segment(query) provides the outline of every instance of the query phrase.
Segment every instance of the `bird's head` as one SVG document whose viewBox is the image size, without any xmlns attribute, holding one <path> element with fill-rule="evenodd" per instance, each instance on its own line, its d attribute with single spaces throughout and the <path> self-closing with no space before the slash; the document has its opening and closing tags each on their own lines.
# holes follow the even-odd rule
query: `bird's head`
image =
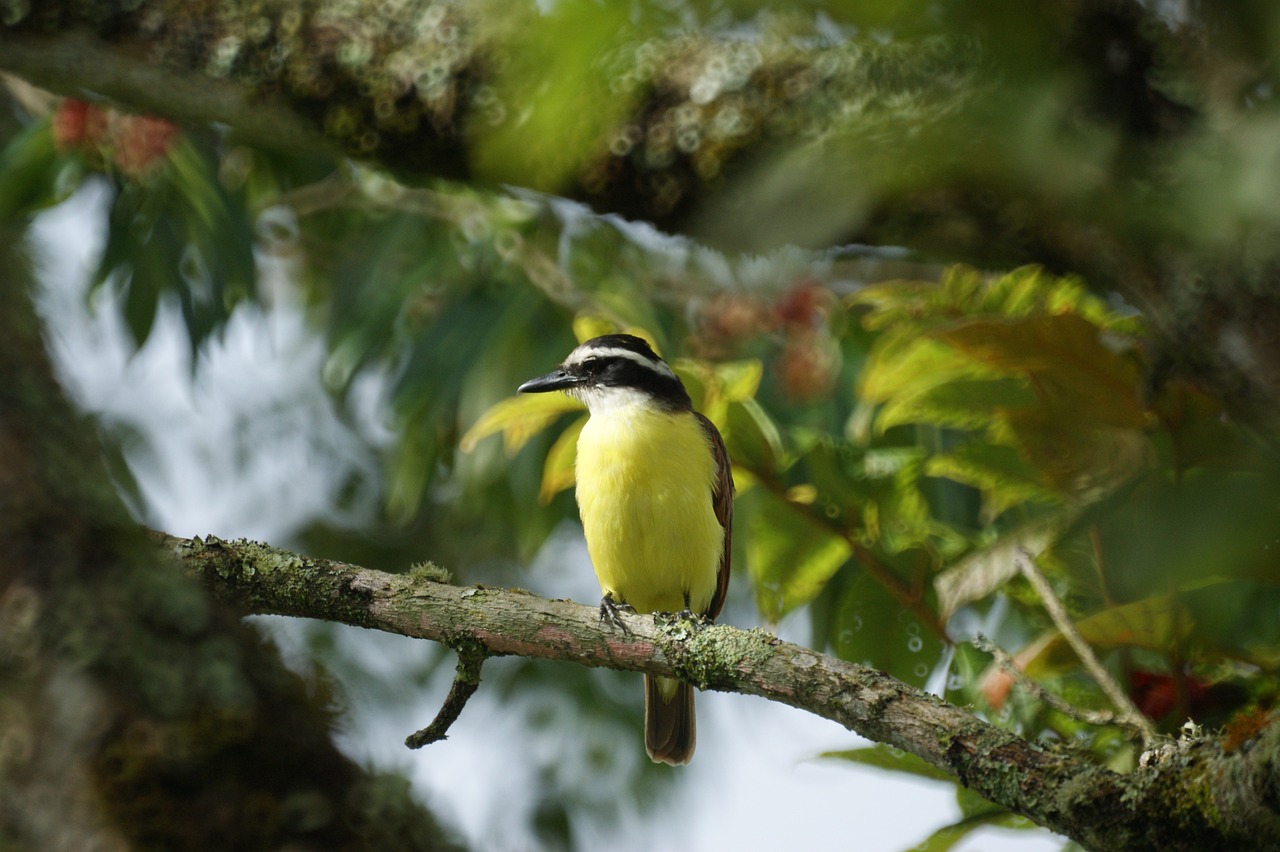
<svg viewBox="0 0 1280 852">
<path fill-rule="evenodd" d="M 642 405 L 673 410 L 689 409 L 692 403 L 679 378 L 645 341 L 638 337 L 626 334 L 609 334 L 587 340 L 574 349 L 555 371 L 523 383 L 516 393 L 536 393 L 560 390 L 581 401 L 592 411 L 628 405 Z"/>
</svg>

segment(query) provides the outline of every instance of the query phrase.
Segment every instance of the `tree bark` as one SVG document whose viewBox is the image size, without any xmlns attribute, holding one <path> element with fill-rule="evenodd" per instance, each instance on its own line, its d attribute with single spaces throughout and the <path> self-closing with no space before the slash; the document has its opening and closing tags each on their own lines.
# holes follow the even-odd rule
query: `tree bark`
<svg viewBox="0 0 1280 852">
<path fill-rule="evenodd" d="M 0 220 L 0 549 L 0 845 L 7 849 L 225 849 L 236 848 L 417 849 L 450 848 L 428 812 L 412 800 L 403 779 L 369 774 L 336 749 L 331 737 L 332 719 L 304 682 L 285 668 L 275 649 L 154 548 L 126 512 L 104 467 L 94 422 L 73 412 L 54 381 L 28 295 L 21 229 Z"/>
<path fill-rule="evenodd" d="M 1280 781 L 1280 714 L 1274 715 L 1243 741 L 1198 736 L 1147 753 L 1142 768 L 1120 776 L 1069 751 L 1044 748 L 878 671 L 782 641 L 764 631 L 624 615 L 626 633 L 600 621 L 596 608 L 504 589 L 448 586 L 417 574 L 393 575 L 344 563 L 306 557 L 253 542 L 179 538 L 157 533 L 154 538 L 198 575 L 218 598 L 246 613 L 315 617 L 444 643 L 468 653 L 508 654 L 682 678 L 702 688 L 764 697 L 829 718 L 866 737 L 910 752 L 996 803 L 1096 850 L 1266 850 L 1280 844 L 1280 815 L 1273 792 Z"/>
<path fill-rule="evenodd" d="M 381 165 L 404 179 L 445 178 L 491 187 L 523 185 L 725 247 L 756 251 L 783 243 L 902 245 L 930 258 L 1003 268 L 1033 262 L 1084 275 L 1094 287 L 1118 290 L 1145 311 L 1160 336 L 1160 359 L 1219 393 L 1240 417 L 1272 427 L 1280 420 L 1280 361 L 1277 223 L 1257 214 L 1254 185 L 1231 176 L 1269 167 L 1263 148 L 1240 146 L 1242 132 L 1272 139 L 1267 113 L 1248 107 L 1250 86 L 1267 84 L 1265 57 L 1233 54 L 1230 33 L 1248 33 L 1248 15 L 1215 12 L 1174 26 L 1140 3 L 1087 0 L 1017 18 L 1017 32 L 1002 32 L 1002 7 L 957 4 L 953 30 L 881 44 L 872 39 L 818 44 L 767 31 L 750 40 L 633 31 L 626 20 L 574 18 L 572 3 L 545 14 L 528 6 L 407 2 L 391 17 L 377 0 L 337 4 L 276 0 L 85 2 L 0 3 L 0 67 L 62 94 L 93 92 L 132 107 L 196 123 L 223 122 L 252 142 L 286 149 L 323 144 Z M 592 74 L 557 80 L 550 60 L 568 32 L 596 39 Z M 1154 79 L 1173 79 L 1199 113 L 1154 86 Z"/>
</svg>

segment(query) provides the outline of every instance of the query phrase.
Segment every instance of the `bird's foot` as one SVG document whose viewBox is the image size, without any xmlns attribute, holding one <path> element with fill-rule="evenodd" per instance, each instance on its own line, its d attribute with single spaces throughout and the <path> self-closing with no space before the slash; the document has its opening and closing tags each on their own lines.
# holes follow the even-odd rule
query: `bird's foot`
<svg viewBox="0 0 1280 852">
<path fill-rule="evenodd" d="M 634 607 L 626 603 L 615 602 L 610 593 L 606 593 L 601 600 L 599 610 L 600 621 L 610 624 L 625 634 L 629 634 L 630 630 L 626 626 L 620 616 L 619 612 L 635 613 Z"/>
<path fill-rule="evenodd" d="M 685 608 L 673 615 L 676 620 L 685 621 L 691 623 L 696 629 L 700 630 L 712 625 L 714 621 L 705 614 L 693 612 L 687 605 Z"/>
</svg>

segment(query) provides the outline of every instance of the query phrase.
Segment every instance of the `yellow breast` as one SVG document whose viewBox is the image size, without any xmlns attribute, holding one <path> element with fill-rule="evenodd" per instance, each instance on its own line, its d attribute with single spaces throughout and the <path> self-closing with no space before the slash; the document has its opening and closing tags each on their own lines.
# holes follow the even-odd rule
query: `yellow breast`
<svg viewBox="0 0 1280 852">
<path fill-rule="evenodd" d="M 576 461 L 577 497 L 588 548 L 602 591 L 642 612 L 679 611 L 688 603 L 693 612 L 705 612 L 715 591 L 724 533 L 715 516 L 711 496 L 716 473 L 714 456 L 703 430 L 690 412 L 664 413 L 639 404 L 593 413 L 579 436 Z"/>
</svg>

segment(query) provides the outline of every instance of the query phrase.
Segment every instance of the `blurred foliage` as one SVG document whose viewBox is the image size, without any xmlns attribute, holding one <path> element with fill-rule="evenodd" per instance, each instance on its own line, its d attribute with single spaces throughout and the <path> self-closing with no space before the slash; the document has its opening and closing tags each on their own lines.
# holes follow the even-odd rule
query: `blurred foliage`
<svg viewBox="0 0 1280 852">
<path fill-rule="evenodd" d="M 904 278 L 872 250 L 727 255 L 547 198 L 439 182 L 413 188 L 346 161 L 294 158 L 248 148 L 225 129 L 160 130 L 72 100 L 33 118 L 0 154 L 0 209 L 8 216 L 59 202 L 85 180 L 107 181 L 114 192 L 97 281 L 116 289 L 133 337 L 144 346 L 160 300 L 177 298 L 197 349 L 244 300 L 271 300 L 255 272 L 265 256 L 283 262 L 330 345 L 324 380 L 339 399 L 363 372 L 389 376 L 391 442 L 384 450 L 385 515 L 375 529 L 325 542 L 387 568 L 430 554 L 463 581 L 521 582 L 521 571 L 559 525 L 577 519 L 570 491 L 580 408 L 554 395 L 511 396 L 517 384 L 554 366 L 579 339 L 614 328 L 648 335 L 725 436 L 737 485 L 734 597 L 770 624 L 806 611 L 815 646 L 942 692 L 1030 736 L 1070 743 L 1119 768 L 1133 764 L 1132 747 L 1115 730 L 1091 728 L 1022 694 L 965 640 L 980 630 L 1009 650 L 1032 678 L 1082 708 L 1107 706 L 1014 566 L 1019 550 L 1035 557 L 1112 673 L 1166 731 L 1190 717 L 1213 725 L 1279 697 L 1280 462 L 1274 441 L 1235 420 L 1215 388 L 1171 373 L 1144 317 L 1086 269 L 1061 271 L 1062 256 L 1035 257 L 1043 230 L 1084 215 L 1094 226 L 1080 256 L 1232 253 L 1243 244 L 1263 261 L 1276 255 L 1274 56 L 1280 54 L 1280 17 L 1270 4 L 1148 4 L 1148 12 L 1107 17 L 1017 3 L 804 3 L 779 11 L 764 3 L 637 4 L 610 10 L 563 2 L 521 40 L 503 98 L 531 102 L 528 124 L 485 137 L 477 156 L 512 181 L 555 186 L 626 107 L 591 71 L 678 24 L 719 36 L 753 26 L 796 43 L 894 44 L 908 53 L 938 36 L 981 44 L 985 82 L 927 121 L 907 93 L 891 98 L 876 79 L 824 143 L 762 154 L 729 199 L 706 207 L 709 231 L 754 252 L 786 239 L 818 244 L 871 214 L 888 187 L 940 188 L 910 256 L 917 274 Z M 977 200 L 1015 185 L 1029 199 L 1025 221 L 984 221 L 953 194 L 958 174 Z M 636 716 L 634 702 L 588 698 L 613 691 L 610 673 L 583 673 L 570 689 L 601 718 Z M 963 819 L 919 847 L 945 850 L 973 826 L 1009 820 L 962 796 Z M 935 260 L 988 237 L 1003 274 Z M 856 762 L 930 776 L 930 771 L 878 747 L 842 755 Z M 1176 144 L 1164 140 L 1192 109 L 1232 121 L 1229 135 L 1207 121 Z M 563 835 L 569 820 L 549 798 L 539 826 Z M 518 665 L 500 679 L 512 690 L 537 677 L 538 666 Z M 1134 53 L 1146 29 L 1161 30 L 1153 56 Z M 1179 54 L 1185 33 L 1205 37 L 1200 54 Z M 149 158 L 118 154 L 139 140 L 152 140 Z M 1133 153 L 1157 137 L 1165 147 L 1154 160 Z M 880 233 L 905 234 L 891 215 Z M 1010 230 L 1028 237 L 1008 252 Z"/>
</svg>

